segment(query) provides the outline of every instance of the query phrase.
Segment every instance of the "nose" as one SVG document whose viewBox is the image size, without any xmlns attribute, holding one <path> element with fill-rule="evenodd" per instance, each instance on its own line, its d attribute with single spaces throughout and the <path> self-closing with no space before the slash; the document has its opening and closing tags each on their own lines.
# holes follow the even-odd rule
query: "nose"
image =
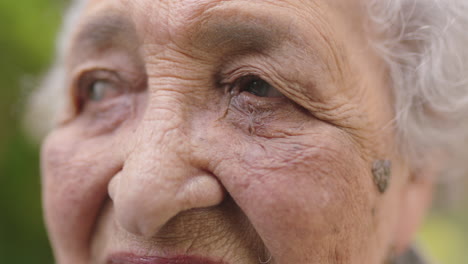
<svg viewBox="0 0 468 264">
<path fill-rule="evenodd" d="M 139 128 L 135 134 L 139 136 L 138 140 L 134 141 L 132 149 L 129 154 L 122 171 L 113 177 L 108 187 L 109 195 L 113 202 L 116 219 L 119 225 L 127 231 L 136 235 L 148 237 L 154 236 L 162 226 L 179 213 L 186 210 L 214 206 L 222 202 L 224 198 L 224 189 L 215 176 L 203 168 L 200 160 L 192 159 L 193 151 L 187 134 L 182 131 L 182 122 L 176 122 L 177 118 L 167 118 L 163 120 L 152 120 L 146 123 L 145 127 Z"/>
</svg>

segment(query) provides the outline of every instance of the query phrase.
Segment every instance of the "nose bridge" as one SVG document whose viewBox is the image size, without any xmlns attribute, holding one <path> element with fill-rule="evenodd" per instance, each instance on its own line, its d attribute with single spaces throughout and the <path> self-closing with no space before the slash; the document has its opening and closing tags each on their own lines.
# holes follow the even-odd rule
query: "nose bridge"
<svg viewBox="0 0 468 264">
<path fill-rule="evenodd" d="M 165 103 L 160 102 L 159 106 L 149 106 L 145 115 L 134 134 L 134 138 L 129 140 L 130 148 L 124 167 L 120 173 L 113 178 L 109 186 L 109 194 L 114 204 L 117 221 L 125 230 L 138 235 L 153 236 L 168 221 L 182 211 L 194 208 L 199 208 L 213 206 L 223 201 L 223 188 L 214 176 L 199 166 L 199 163 L 192 162 L 189 130 L 187 126 L 188 122 L 184 118 L 183 107 L 173 104 L 173 108 L 169 107 L 171 99 L 162 97 Z"/>
</svg>

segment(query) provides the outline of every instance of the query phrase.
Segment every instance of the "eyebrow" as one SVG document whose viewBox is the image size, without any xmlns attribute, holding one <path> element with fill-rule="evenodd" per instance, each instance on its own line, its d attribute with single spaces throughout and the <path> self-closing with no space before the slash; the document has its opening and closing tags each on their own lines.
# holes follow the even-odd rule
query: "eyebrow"
<svg viewBox="0 0 468 264">
<path fill-rule="evenodd" d="M 191 44 L 197 48 L 209 52 L 215 50 L 244 51 L 248 50 L 253 51 L 261 51 L 274 48 L 291 38 L 288 25 L 285 25 L 276 21 L 261 18 L 241 20 L 237 17 L 227 18 L 215 17 L 207 20 L 200 24 L 195 28 L 191 30 L 194 34 L 191 39 Z"/>
<path fill-rule="evenodd" d="M 241 13 L 234 16 L 226 17 L 221 14 L 215 14 L 186 27 L 183 34 L 189 34 L 184 37 L 190 47 L 203 52 L 206 57 L 216 53 L 229 54 L 264 52 L 282 47 L 286 43 L 292 46 L 299 47 L 303 45 L 314 46 L 314 43 L 305 43 L 296 25 L 291 20 L 274 17 L 268 14 L 253 14 Z M 91 17 L 84 22 L 73 39 L 71 47 L 70 62 L 72 66 L 77 64 L 85 58 L 99 55 L 110 50 L 121 49 L 137 53 L 140 43 L 134 22 L 126 16 L 115 11 L 102 14 L 98 14 Z"/>
<path fill-rule="evenodd" d="M 81 58 L 85 55 L 92 54 L 98 52 L 102 52 L 110 48 L 118 49 L 119 48 L 130 48 L 138 45 L 138 39 L 134 25 L 130 20 L 121 15 L 114 13 L 109 13 L 111 14 L 98 15 L 91 18 L 85 22 L 85 23 L 78 32 L 72 43 L 72 62 L 77 59 Z"/>
</svg>

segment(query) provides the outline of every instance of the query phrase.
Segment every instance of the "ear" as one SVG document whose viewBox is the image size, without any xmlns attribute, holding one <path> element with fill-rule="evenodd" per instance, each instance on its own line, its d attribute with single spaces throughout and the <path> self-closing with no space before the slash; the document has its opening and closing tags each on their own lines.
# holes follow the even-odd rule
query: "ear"
<svg viewBox="0 0 468 264">
<path fill-rule="evenodd" d="M 394 240 L 395 241 L 394 250 L 396 255 L 399 255 L 406 251 L 413 239 L 414 235 L 420 226 L 423 219 L 431 204 L 434 185 L 434 170 L 427 171 L 419 170 L 411 174 L 401 194 L 398 222 Z"/>
</svg>

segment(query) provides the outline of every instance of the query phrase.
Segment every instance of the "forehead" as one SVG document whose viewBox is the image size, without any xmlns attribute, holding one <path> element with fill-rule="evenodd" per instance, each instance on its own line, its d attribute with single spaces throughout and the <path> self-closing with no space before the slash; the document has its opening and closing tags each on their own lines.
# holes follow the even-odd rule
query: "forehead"
<svg viewBox="0 0 468 264">
<path fill-rule="evenodd" d="M 108 11 L 116 12 L 131 18 L 134 23 L 138 25 L 138 29 L 149 30 L 155 30 L 155 26 L 162 27 L 172 26 L 170 27 L 179 28 L 189 24 L 217 9 L 231 8 L 233 13 L 237 9 L 255 10 L 259 14 L 282 10 L 297 15 L 296 19 L 303 20 L 314 20 L 318 24 L 325 22 L 324 17 L 332 18 L 331 21 L 346 20 L 346 24 L 354 26 L 361 24 L 365 8 L 365 1 L 359 0 L 180 0 L 176 1 L 166 0 L 80 0 L 86 3 L 85 13 L 89 14 L 110 12 Z M 277 12 L 271 15 L 282 15 Z M 278 16 L 274 19 L 282 19 Z"/>
<path fill-rule="evenodd" d="M 196 43 L 209 48 L 210 44 L 218 44 L 227 39 L 237 39 L 236 44 L 248 43 L 260 46 L 266 43 L 273 44 L 273 40 L 267 37 L 275 35 L 275 39 L 297 37 L 298 41 L 304 37 L 318 37 L 315 41 L 320 48 L 320 42 L 330 42 L 330 39 L 337 39 L 340 32 L 348 38 L 360 38 L 362 34 L 362 8 L 360 0 L 242 0 L 183 0 L 177 1 L 155 0 L 85 0 L 85 9 L 73 41 L 83 37 L 85 46 L 99 46 L 101 40 L 107 41 L 111 38 L 120 45 L 127 44 L 135 46 L 140 41 L 153 44 L 163 44 L 176 41 L 181 38 L 189 36 L 190 44 Z M 204 33 L 204 39 L 210 39 L 209 43 L 202 43 L 199 38 L 194 43 L 191 38 L 196 38 L 201 34 L 191 34 L 200 31 Z M 127 43 L 131 41 L 136 43 Z"/>
</svg>

